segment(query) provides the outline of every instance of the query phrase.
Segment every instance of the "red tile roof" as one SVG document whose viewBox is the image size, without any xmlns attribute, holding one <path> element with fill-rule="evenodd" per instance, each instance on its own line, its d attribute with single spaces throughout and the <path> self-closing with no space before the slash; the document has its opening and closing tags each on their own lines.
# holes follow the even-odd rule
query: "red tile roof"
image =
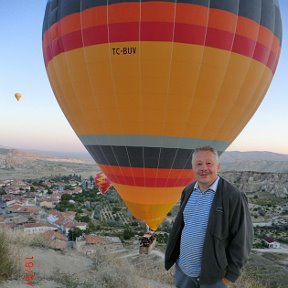
<svg viewBox="0 0 288 288">
<path fill-rule="evenodd" d="M 49 240 L 53 240 L 57 239 L 59 240 L 66 241 L 69 239 L 66 236 L 58 232 L 50 230 L 51 231 L 47 231 L 41 234 L 44 238 L 44 239 Z"/>
<path fill-rule="evenodd" d="M 86 244 L 102 244 L 106 243 L 105 239 L 102 237 L 98 235 L 87 235 L 85 236 Z"/>
</svg>

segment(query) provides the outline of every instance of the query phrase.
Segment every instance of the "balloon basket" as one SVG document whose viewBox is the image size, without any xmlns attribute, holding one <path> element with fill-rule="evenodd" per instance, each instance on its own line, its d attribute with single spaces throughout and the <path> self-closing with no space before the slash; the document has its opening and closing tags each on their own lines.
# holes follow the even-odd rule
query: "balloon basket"
<svg viewBox="0 0 288 288">
<path fill-rule="evenodd" d="M 149 232 L 145 234 L 144 235 L 141 239 L 139 245 L 139 254 L 146 254 L 148 255 L 152 251 L 156 244 L 156 238 L 154 234 L 154 232 Z"/>
</svg>

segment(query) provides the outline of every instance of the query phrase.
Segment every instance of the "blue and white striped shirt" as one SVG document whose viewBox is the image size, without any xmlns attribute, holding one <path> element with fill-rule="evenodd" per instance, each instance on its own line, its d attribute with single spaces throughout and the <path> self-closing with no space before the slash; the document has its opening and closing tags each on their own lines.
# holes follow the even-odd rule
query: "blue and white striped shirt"
<svg viewBox="0 0 288 288">
<path fill-rule="evenodd" d="M 205 191 L 201 192 L 199 188 L 198 183 L 195 184 L 193 193 L 191 195 L 187 203 L 183 213 L 184 219 L 184 227 L 182 231 L 181 237 L 180 250 L 180 255 L 177 263 L 178 265 L 184 273 L 191 277 L 198 277 L 200 273 L 201 267 L 201 263 L 202 253 L 208 221 L 209 216 L 212 204 L 216 190 L 218 185 L 219 178 L 218 176 L 215 182 Z"/>
</svg>

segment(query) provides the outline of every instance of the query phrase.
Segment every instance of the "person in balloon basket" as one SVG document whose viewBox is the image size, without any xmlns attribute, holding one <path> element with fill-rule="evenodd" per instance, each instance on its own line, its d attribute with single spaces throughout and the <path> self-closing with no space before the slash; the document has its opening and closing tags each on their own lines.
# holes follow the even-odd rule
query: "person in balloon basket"
<svg viewBox="0 0 288 288">
<path fill-rule="evenodd" d="M 192 167 L 196 180 L 185 188 L 182 194 L 179 211 L 176 217 L 169 237 L 165 254 L 165 267 L 167 271 L 176 263 L 175 282 L 177 288 L 215 288 L 228 287 L 229 283 L 235 282 L 240 275 L 241 269 L 248 259 L 252 247 L 253 235 L 253 228 L 248 206 L 248 202 L 245 194 L 240 191 L 227 181 L 218 175 L 220 167 L 218 153 L 212 147 L 208 146 L 195 149 L 192 158 Z"/>
</svg>

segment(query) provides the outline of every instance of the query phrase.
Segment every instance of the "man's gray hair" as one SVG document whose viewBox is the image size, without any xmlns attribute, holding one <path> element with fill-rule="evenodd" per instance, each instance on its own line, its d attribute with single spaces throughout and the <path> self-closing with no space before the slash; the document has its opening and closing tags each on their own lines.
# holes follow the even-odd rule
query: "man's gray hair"
<svg viewBox="0 0 288 288">
<path fill-rule="evenodd" d="M 217 161 L 219 162 L 219 155 L 217 151 L 217 149 L 216 151 L 213 147 L 209 146 L 204 146 L 196 148 L 195 147 L 192 157 L 192 162 L 195 154 L 196 155 L 198 152 L 203 151 L 209 151 L 215 155 Z"/>
</svg>

